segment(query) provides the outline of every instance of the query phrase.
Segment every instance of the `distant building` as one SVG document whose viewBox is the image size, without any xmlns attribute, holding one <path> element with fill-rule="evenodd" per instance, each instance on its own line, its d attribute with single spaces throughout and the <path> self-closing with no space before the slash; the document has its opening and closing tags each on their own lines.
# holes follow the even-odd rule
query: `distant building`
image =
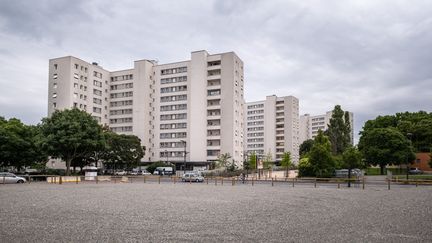
<svg viewBox="0 0 432 243">
<path fill-rule="evenodd" d="M 75 107 L 88 112 L 101 124 L 108 126 L 114 132 L 124 134 L 134 134 L 140 138 L 142 145 L 146 147 L 146 153 L 143 162 L 168 161 L 176 164 L 178 169 L 182 167 L 186 152 L 187 169 L 206 167 L 222 153 L 229 153 L 240 166 L 243 160 L 244 85 L 243 62 L 234 52 L 209 55 L 206 51 L 191 52 L 190 60 L 166 64 L 160 64 L 151 60 L 139 60 L 134 62 L 133 68 L 119 71 L 109 71 L 94 63 L 89 63 L 71 56 L 57 58 L 49 60 L 48 116 L 56 110 Z"/>
<path fill-rule="evenodd" d="M 312 116 L 308 114 L 307 114 L 300 116 L 300 130 L 299 134 L 300 140 L 300 144 L 309 139 L 314 139 L 318 133 L 319 130 L 325 131 L 328 127 L 328 125 L 332 116 L 332 111 L 329 111 L 325 114 Z M 349 112 L 350 121 L 351 129 L 351 144 L 354 144 L 354 126 L 353 113 Z"/>
<path fill-rule="evenodd" d="M 254 153 L 261 158 L 270 153 L 273 161 L 281 161 L 284 152 L 290 152 L 293 163 L 298 163 L 299 159 L 299 100 L 293 96 L 278 97 L 274 95 L 266 96 L 266 100 L 245 103 L 245 115 L 246 119 L 245 123 L 245 150 L 248 155 Z"/>
</svg>

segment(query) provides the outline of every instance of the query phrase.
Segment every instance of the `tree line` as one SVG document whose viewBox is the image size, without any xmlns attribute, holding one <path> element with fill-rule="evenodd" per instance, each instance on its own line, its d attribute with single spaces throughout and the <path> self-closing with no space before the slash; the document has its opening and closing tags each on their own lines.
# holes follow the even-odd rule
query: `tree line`
<svg viewBox="0 0 432 243">
<path fill-rule="evenodd" d="M 133 135 L 116 134 L 110 131 L 107 127 L 103 127 L 89 114 L 76 108 L 53 112 L 51 117 L 44 118 L 40 124 L 36 125 L 25 125 L 19 120 L 14 118 L 7 120 L 0 116 L 0 167 L 12 166 L 19 170 L 24 167 L 33 166 L 39 166 L 44 167 L 49 157 L 63 160 L 66 164 L 66 175 L 70 175 L 70 167 L 78 167 L 82 168 L 87 165 L 93 164 L 97 166 L 102 160 L 105 168 L 112 169 L 117 169 L 132 168 L 138 165 L 141 159 L 144 155 L 145 148 L 142 147 L 139 138 Z"/>
<path fill-rule="evenodd" d="M 432 113 L 428 113 L 423 111 L 415 112 L 396 113 L 395 115 L 379 116 L 375 119 L 366 122 L 360 134 L 360 139 L 357 147 L 351 145 L 349 116 L 347 112 L 344 113 L 340 106 L 338 105 L 334 108 L 327 131 L 319 131 L 317 136 L 312 140 L 307 140 L 302 143 L 300 147 L 300 153 L 301 159 L 298 167 L 300 176 L 321 176 L 325 177 L 332 176 L 334 170 L 343 168 L 348 169 L 350 174 L 351 168 L 364 168 L 367 166 L 379 166 L 382 175 L 384 173 L 384 168 L 388 165 L 400 165 L 405 164 L 408 168 L 415 158 L 415 152 L 432 152 Z"/>
</svg>

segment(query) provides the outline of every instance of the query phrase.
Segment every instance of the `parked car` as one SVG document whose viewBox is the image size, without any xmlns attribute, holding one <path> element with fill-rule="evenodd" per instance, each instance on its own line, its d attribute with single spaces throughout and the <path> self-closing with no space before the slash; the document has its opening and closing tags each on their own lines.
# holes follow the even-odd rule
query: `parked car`
<svg viewBox="0 0 432 243">
<path fill-rule="evenodd" d="M 182 181 L 185 182 L 202 182 L 204 181 L 204 177 L 201 176 L 196 173 L 185 173 L 182 177 Z"/>
<path fill-rule="evenodd" d="M 25 183 L 26 181 L 26 179 L 22 177 L 16 176 L 15 174 L 6 172 L 1 172 L 0 175 L 0 184 L 4 184 L 21 183 Z"/>
<path fill-rule="evenodd" d="M 421 174 L 424 172 L 418 168 L 410 168 L 408 172 L 410 173 L 408 174 Z"/>
<path fill-rule="evenodd" d="M 142 170 L 144 171 L 140 171 L 142 172 L 138 174 L 145 175 L 151 175 L 151 173 L 146 170 Z"/>
<path fill-rule="evenodd" d="M 116 170 L 115 175 L 121 175 L 122 176 L 127 174 L 127 172 L 123 170 L 124 171 L 117 171 Z"/>
<path fill-rule="evenodd" d="M 132 171 L 128 174 L 133 175 L 138 175 L 138 171 Z"/>
</svg>

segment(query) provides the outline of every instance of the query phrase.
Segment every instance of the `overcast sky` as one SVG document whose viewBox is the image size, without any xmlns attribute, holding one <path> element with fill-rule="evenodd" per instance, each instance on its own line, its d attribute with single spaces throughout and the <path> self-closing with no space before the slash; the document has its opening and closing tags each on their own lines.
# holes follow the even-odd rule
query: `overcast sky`
<svg viewBox="0 0 432 243">
<path fill-rule="evenodd" d="M 356 135 L 366 120 L 375 118 L 378 114 L 392 114 L 403 111 L 432 110 L 432 1 L 363 0 L 353 1 L 344 0 L 308 1 L 240 1 L 111 1 L 107 0 L 87 1 L 52 0 L 43 1 L 0 0 L 0 116 L 16 117 L 29 124 L 36 124 L 47 114 L 48 60 L 59 56 L 73 55 L 89 62 L 95 61 L 108 70 L 114 70 L 131 68 L 135 59 L 156 59 L 163 63 L 190 59 L 190 51 L 206 49 L 209 53 L 234 51 L 245 62 L 245 101 L 264 100 L 265 96 L 274 94 L 281 96 L 294 95 L 300 99 L 300 113 L 320 114 L 332 109 L 337 104 L 354 113 Z"/>
</svg>

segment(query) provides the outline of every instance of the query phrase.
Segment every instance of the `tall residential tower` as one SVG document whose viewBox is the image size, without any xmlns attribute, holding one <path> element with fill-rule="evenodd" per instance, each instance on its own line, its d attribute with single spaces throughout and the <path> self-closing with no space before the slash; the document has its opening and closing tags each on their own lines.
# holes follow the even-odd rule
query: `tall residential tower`
<svg viewBox="0 0 432 243">
<path fill-rule="evenodd" d="M 192 52 L 190 60 L 166 64 L 159 64 L 152 60 L 137 60 L 131 70 L 107 71 L 96 63 L 89 63 L 71 56 L 52 59 L 49 62 L 49 82 L 48 115 L 52 114 L 55 110 L 75 107 L 87 111 L 103 125 L 109 126 L 112 131 L 124 134 L 133 134 L 139 137 L 147 150 L 143 162 L 165 161 L 174 162 L 179 170 L 186 159 L 188 169 L 200 166 L 207 166 L 223 153 L 229 153 L 239 165 L 243 161 L 244 99 L 244 87 L 243 62 L 235 53 L 231 52 L 211 55 L 204 51 Z"/>
</svg>

